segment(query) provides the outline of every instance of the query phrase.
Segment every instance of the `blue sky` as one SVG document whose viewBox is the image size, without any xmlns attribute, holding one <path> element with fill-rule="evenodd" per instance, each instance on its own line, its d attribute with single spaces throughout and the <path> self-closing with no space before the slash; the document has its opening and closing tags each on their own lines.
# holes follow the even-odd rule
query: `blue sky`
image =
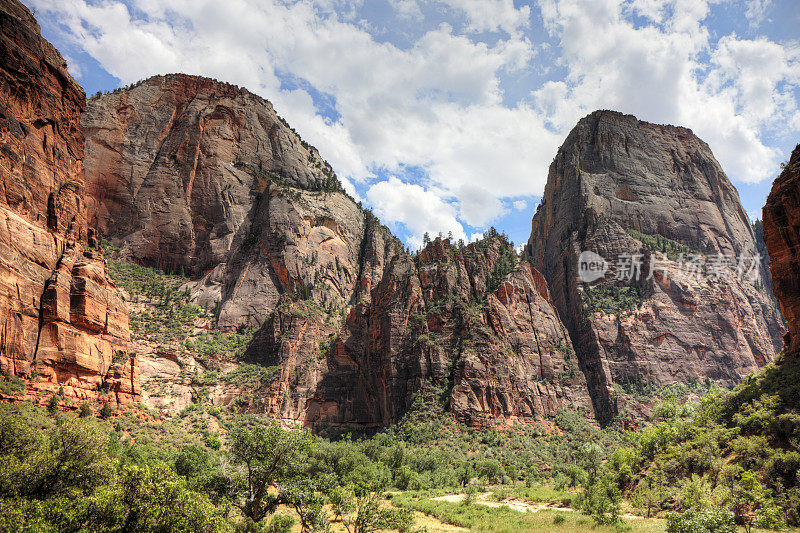
<svg viewBox="0 0 800 533">
<path fill-rule="evenodd" d="M 508 233 L 518 245 L 528 239 L 531 218 L 547 180 L 547 169 L 563 139 L 579 118 L 598 108 L 615 109 L 648 121 L 688 126 L 709 145 L 738 190 L 747 212 L 757 217 L 781 163 L 800 140 L 800 1 L 787 0 L 546 0 L 525 2 L 506 0 L 324 0 L 301 2 L 270 0 L 22 0 L 37 13 L 45 36 L 66 56 L 72 72 L 90 95 L 160 73 L 181 72 L 203 75 L 244 86 L 266 98 L 331 163 L 348 188 L 412 247 L 418 246 L 425 231 L 473 239 L 491 225 Z"/>
</svg>

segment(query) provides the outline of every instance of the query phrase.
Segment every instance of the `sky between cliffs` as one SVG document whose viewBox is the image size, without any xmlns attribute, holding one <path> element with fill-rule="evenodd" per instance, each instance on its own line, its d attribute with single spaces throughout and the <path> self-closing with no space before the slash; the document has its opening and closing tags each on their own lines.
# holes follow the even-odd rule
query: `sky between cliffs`
<svg viewBox="0 0 800 533">
<path fill-rule="evenodd" d="M 243 86 L 273 102 L 277 111 L 331 163 L 349 191 L 363 201 L 414 249 L 424 233 L 452 232 L 456 238 L 473 239 L 493 224 L 519 244 L 527 240 L 532 216 L 546 183 L 547 169 L 561 143 L 579 118 L 596 109 L 615 109 L 652 122 L 687 126 L 707 142 L 738 190 L 750 217 L 759 216 L 772 180 L 800 137 L 800 2 L 793 0 L 545 0 L 526 2 L 506 0 L 322 0 L 302 2 L 266 0 L 23 0 L 37 15 L 45 36 L 63 52 L 73 73 L 90 94 L 128 84 L 156 74 L 182 72 L 207 76 Z"/>
</svg>

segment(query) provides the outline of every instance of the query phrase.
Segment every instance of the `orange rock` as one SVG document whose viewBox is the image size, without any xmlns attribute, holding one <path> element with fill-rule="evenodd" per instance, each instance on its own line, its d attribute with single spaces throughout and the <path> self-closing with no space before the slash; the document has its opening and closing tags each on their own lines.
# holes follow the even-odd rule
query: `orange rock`
<svg viewBox="0 0 800 533">
<path fill-rule="evenodd" d="M 107 389 L 112 403 L 131 403 L 139 397 L 138 362 L 126 355 L 129 338 L 127 306 L 106 273 L 103 257 L 87 230 L 84 191 L 84 139 L 79 123 L 85 100 L 83 89 L 68 75 L 64 59 L 42 36 L 34 18 L 22 4 L 13 0 L 0 0 L 0 103 L 6 112 L 0 132 L 0 232 L 0 371 L 26 378 L 31 390 L 58 392 L 83 400 L 97 400 Z"/>
</svg>

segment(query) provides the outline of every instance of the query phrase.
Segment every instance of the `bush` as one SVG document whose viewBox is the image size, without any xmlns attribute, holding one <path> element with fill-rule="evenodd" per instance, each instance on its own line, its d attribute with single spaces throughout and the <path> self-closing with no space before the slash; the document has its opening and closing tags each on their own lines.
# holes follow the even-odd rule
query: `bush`
<svg viewBox="0 0 800 533">
<path fill-rule="evenodd" d="M 58 410 L 58 399 L 56 395 L 53 395 L 49 398 L 47 406 L 47 410 L 51 415 L 55 415 Z"/>
<path fill-rule="evenodd" d="M 92 415 L 92 410 L 88 403 L 82 403 L 80 407 L 79 416 L 81 418 L 86 418 Z"/>
<path fill-rule="evenodd" d="M 620 520 L 619 515 L 620 509 L 621 493 L 618 487 L 608 475 L 604 477 L 590 482 L 585 488 L 578 502 L 583 513 L 591 516 L 597 525 L 617 524 Z"/>
<path fill-rule="evenodd" d="M 281 514 L 276 514 L 271 520 L 268 527 L 266 528 L 265 533 L 290 533 L 296 521 L 295 518 L 289 515 Z"/>
<path fill-rule="evenodd" d="M 644 298 L 637 287 L 631 286 L 603 285 L 585 286 L 583 290 L 583 304 L 586 315 L 591 318 L 597 312 L 603 314 L 626 315 L 637 309 L 644 302 Z"/>
<path fill-rule="evenodd" d="M 15 376 L 7 376 L 3 374 L 0 374 L 0 393 L 7 395 L 17 395 L 25 390 L 25 382 L 21 379 Z"/>
<path fill-rule="evenodd" d="M 103 419 L 108 419 L 113 413 L 113 411 L 109 404 L 104 404 L 99 413 L 100 417 Z"/>
<path fill-rule="evenodd" d="M 669 513 L 667 517 L 667 533 L 736 533 L 736 529 L 734 516 L 732 512 L 718 508 L 711 508 L 701 511 L 691 510 L 681 513 Z"/>
</svg>

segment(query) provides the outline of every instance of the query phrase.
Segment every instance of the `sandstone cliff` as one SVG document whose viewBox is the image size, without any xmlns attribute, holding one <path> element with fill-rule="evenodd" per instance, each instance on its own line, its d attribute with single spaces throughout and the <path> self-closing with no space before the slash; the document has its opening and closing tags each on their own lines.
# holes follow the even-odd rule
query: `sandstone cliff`
<svg viewBox="0 0 800 533">
<path fill-rule="evenodd" d="M 735 190 L 705 144 L 685 128 L 649 124 L 616 112 L 598 111 L 582 119 L 565 140 L 550 168 L 544 196 L 532 222 L 532 233 L 524 253 L 547 278 L 556 307 L 569 330 L 590 385 L 598 415 L 605 419 L 620 410 L 613 384 L 630 387 L 647 381 L 659 386 L 709 379 L 730 385 L 772 359 L 781 346 L 782 322 L 762 281 L 763 267 L 752 262 L 757 253 L 753 231 Z M 578 255 L 587 250 L 606 258 L 608 270 L 602 278 L 585 283 L 579 277 Z M 628 267 L 641 259 L 641 277 Z"/>
<path fill-rule="evenodd" d="M 763 219 L 764 239 L 769 250 L 774 293 L 780 304 L 783 315 L 788 323 L 788 331 L 785 337 L 785 353 L 790 356 L 797 356 L 800 352 L 800 144 L 793 152 L 788 163 L 774 183 L 763 210 Z"/>
<path fill-rule="evenodd" d="M 115 403 L 128 403 L 138 398 L 138 362 L 127 354 L 128 318 L 126 305 L 106 273 L 104 261 L 92 232 L 87 229 L 84 189 L 84 137 L 79 123 L 85 100 L 84 90 L 68 75 L 65 60 L 41 35 L 39 27 L 30 12 L 15 0 L 0 0 L 0 371 L 28 379 L 30 390 L 63 391 L 65 396 Z"/>
<path fill-rule="evenodd" d="M 459 250 L 440 238 L 416 258 L 406 253 L 398 240 L 377 219 L 346 195 L 326 162 L 277 116 L 269 103 L 242 89 L 204 78 L 176 75 L 151 78 L 133 87 L 90 99 L 82 123 L 87 133 L 87 167 L 90 216 L 102 235 L 122 247 L 121 257 L 147 265 L 190 272 L 196 280 L 188 285 L 196 302 L 214 311 L 220 329 L 259 328 L 245 358 L 271 370 L 238 400 L 250 411 L 270 414 L 290 424 L 307 424 L 318 428 L 382 426 L 395 421 L 407 409 L 413 395 L 428 383 L 442 387 L 453 414 L 473 426 L 497 419 L 511 421 L 550 416 L 569 404 L 592 408 L 569 338 L 550 302 L 544 278 L 526 262 L 511 270 L 515 255 L 499 235 Z"/>
<path fill-rule="evenodd" d="M 306 302 L 280 305 L 249 349 L 246 356 L 268 367 L 278 368 L 276 378 L 267 386 L 272 393 L 264 411 L 285 420 L 300 421 L 316 427 L 377 427 L 396 422 L 409 406 L 414 394 L 427 384 L 442 386 L 453 416 L 475 427 L 494 421 L 514 422 L 554 416 L 563 407 L 592 409 L 584 380 L 565 329 L 552 307 L 544 278 L 523 261 L 506 275 L 498 269 L 511 252 L 509 245 L 496 235 L 459 249 L 438 238 L 415 259 L 405 254 L 394 255 L 370 297 L 355 304 L 342 325 Z"/>
</svg>

